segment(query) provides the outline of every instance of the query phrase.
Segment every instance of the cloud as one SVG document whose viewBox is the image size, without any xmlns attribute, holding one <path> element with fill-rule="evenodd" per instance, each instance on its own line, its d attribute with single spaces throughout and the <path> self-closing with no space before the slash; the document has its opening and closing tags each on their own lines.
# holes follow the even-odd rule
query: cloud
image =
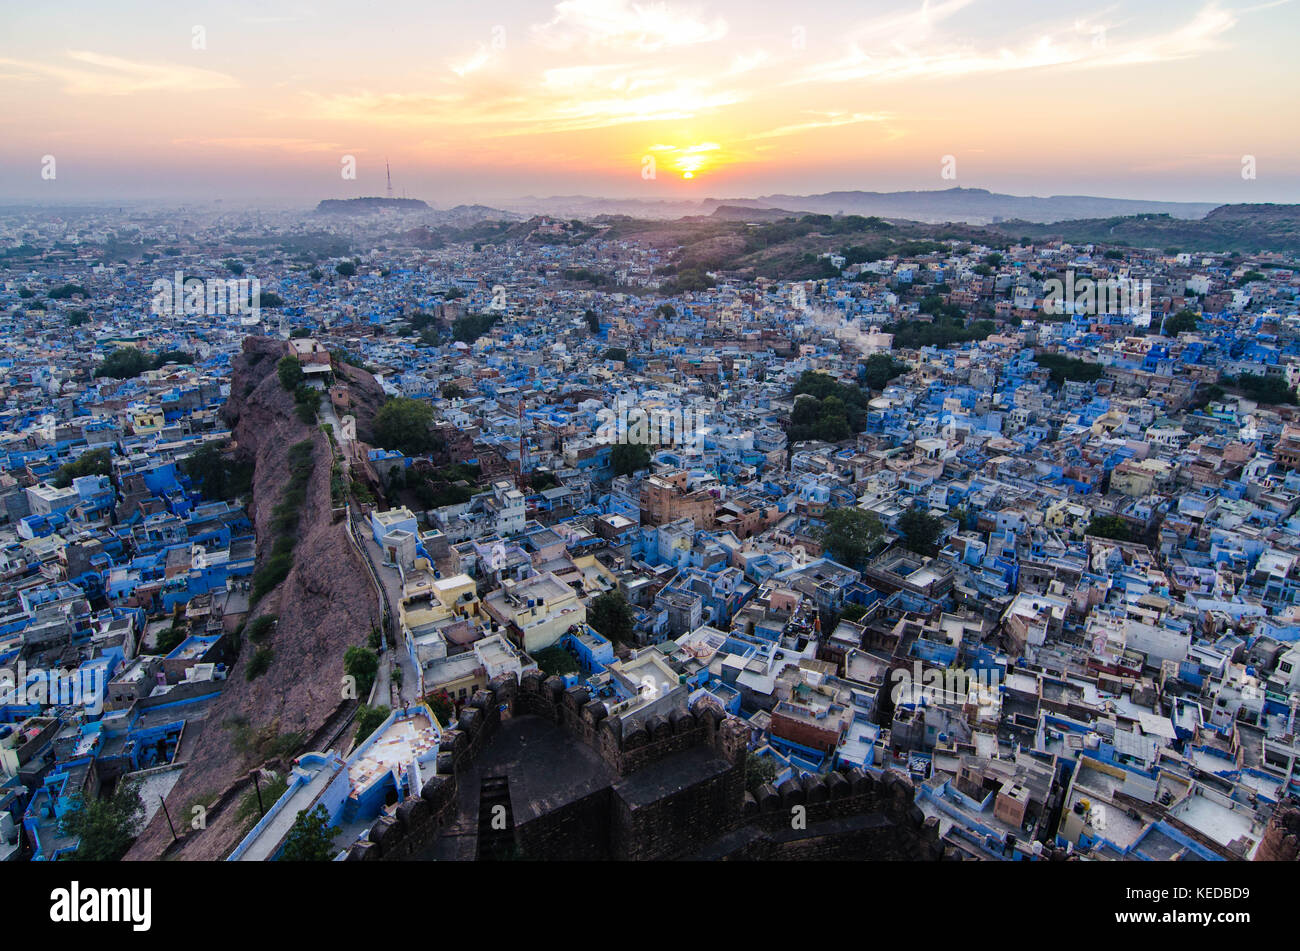
<svg viewBox="0 0 1300 951">
<path fill-rule="evenodd" d="M 208 70 L 169 64 L 141 63 L 89 51 L 71 50 L 65 55 L 80 66 L 70 66 L 47 62 L 37 62 L 0 58 L 0 65 L 13 66 L 28 72 L 25 80 L 35 80 L 41 76 L 63 82 L 64 92 L 70 95 L 100 95 L 117 96 L 145 92 L 196 92 L 237 88 L 239 83 L 228 75 Z"/>
<path fill-rule="evenodd" d="M 882 122 L 891 118 L 889 114 L 847 113 L 824 113 L 822 118 L 775 128 L 752 134 L 746 138 L 757 140 L 779 137 L 822 128 L 827 128 L 866 122 Z"/>
<path fill-rule="evenodd" d="M 743 101 L 744 95 L 739 90 L 716 87 L 712 80 L 680 78 L 670 70 L 654 67 L 635 69 L 622 64 L 549 68 L 538 75 L 476 76 L 474 82 L 449 84 L 441 94 L 353 93 L 330 96 L 309 95 L 302 115 L 309 118 L 408 126 L 452 125 L 483 128 L 489 136 L 580 131 L 629 123 L 691 118 Z"/>
<path fill-rule="evenodd" d="M 555 6 L 554 16 L 547 23 L 534 26 L 531 32 L 536 42 L 552 50 L 570 50 L 581 47 L 595 47 L 649 52 L 716 41 L 727 35 L 727 23 L 720 17 L 708 18 L 664 2 L 634 3 L 627 0 L 564 0 Z"/>
<path fill-rule="evenodd" d="M 971 0 L 951 0 L 933 7 L 927 2 L 911 13 L 878 18 L 861 23 L 850 30 L 847 54 L 806 67 L 787 84 L 907 80 L 933 78 L 952 78 L 1044 68 L 1092 68 L 1164 62 L 1187 58 L 1220 49 L 1219 37 L 1237 25 L 1236 15 L 1212 2 L 1205 5 L 1185 24 L 1162 32 L 1142 34 L 1131 28 L 1117 29 L 1098 20 L 1074 22 L 1024 38 L 1017 44 L 991 49 L 941 35 L 939 28 L 943 21 L 971 4 Z"/>
</svg>

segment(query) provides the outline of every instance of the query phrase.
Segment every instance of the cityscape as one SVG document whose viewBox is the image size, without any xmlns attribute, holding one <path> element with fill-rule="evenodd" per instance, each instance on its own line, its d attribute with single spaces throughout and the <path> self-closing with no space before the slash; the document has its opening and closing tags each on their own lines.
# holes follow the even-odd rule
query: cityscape
<svg viewBox="0 0 1300 951">
<path fill-rule="evenodd" d="M 704 82 L 682 99 L 689 66 L 670 57 L 677 94 L 616 89 L 628 123 L 691 129 L 626 155 L 625 187 L 540 177 L 531 192 L 467 124 L 462 174 L 483 163 L 479 185 L 444 184 L 388 129 L 365 148 L 284 148 L 305 164 L 300 184 L 229 186 L 238 162 L 182 195 L 181 159 L 122 186 L 80 180 L 74 134 L 28 150 L 29 128 L 0 150 L 0 803 L 0 859 L 35 869 L 40 863 L 782 861 L 986 863 L 1275 862 L 1300 860 L 1300 190 L 1294 127 L 1259 106 L 1274 141 L 1256 149 L 1209 141 L 1217 171 L 1157 171 L 1115 155 L 1110 189 L 1061 172 L 1060 189 L 966 171 L 961 133 L 909 182 L 864 168 L 851 179 L 801 172 L 823 133 L 907 137 L 903 115 L 828 112 L 804 131 L 772 105 L 771 156 L 703 139 L 713 111 L 720 130 L 742 126 Z M 741 54 L 734 6 L 568 2 L 539 5 L 517 68 L 585 69 L 591 44 L 653 55 L 708 44 Z M 997 66 L 953 57 L 934 32 L 972 5 L 953 1 L 881 12 L 854 41 L 897 27 L 896 59 L 825 60 L 798 83 L 835 68 L 868 110 L 875 83 L 997 82 Z M 129 128 L 133 97 L 245 93 L 252 80 L 213 57 L 166 80 L 89 53 L 71 58 L 126 78 L 98 102 Z M 1169 69 L 1294 13 L 1286 3 L 1233 12 L 1210 3 L 1179 30 Z M 0 102 L 63 96 L 69 117 L 94 77 L 41 65 L 0 44 Z M 1086 85 L 1071 45 L 1058 43 L 1025 68 Z M 1148 868 L 1112 904 L 1158 908 L 1173 895 Z M 64 876 L 51 921 L 107 921 Z M 547 98 L 520 147 L 568 148 L 545 110 L 567 111 Z M 487 26 L 460 76 L 491 68 L 498 49 Z M 1124 71 L 1126 32 L 1089 21 Z M 211 56 L 216 28 L 195 26 L 182 40 Z M 763 177 L 788 145 L 792 179 Z M 385 111 L 377 91 L 350 104 Z"/>
</svg>

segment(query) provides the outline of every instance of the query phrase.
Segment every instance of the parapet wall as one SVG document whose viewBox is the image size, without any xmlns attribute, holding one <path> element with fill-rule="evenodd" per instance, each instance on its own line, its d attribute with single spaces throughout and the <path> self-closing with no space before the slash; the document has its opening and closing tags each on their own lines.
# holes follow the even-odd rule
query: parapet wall
<svg viewBox="0 0 1300 951">
<path fill-rule="evenodd" d="M 620 779 L 590 795 L 520 824 L 514 831 L 518 846 L 526 857 L 648 860 L 695 857 L 717 859 L 885 858 L 918 859 L 943 857 L 935 820 L 926 820 L 914 801 L 914 788 L 908 777 L 890 773 L 881 781 L 859 769 L 788 780 L 778 789 L 766 784 L 755 795 L 745 792 L 745 768 L 750 726 L 708 700 L 667 717 L 655 717 L 624 735 L 617 720 L 582 687 L 564 688 L 562 680 L 532 672 L 519 681 L 512 675 L 499 677 L 469 698 L 455 730 L 444 732 L 435 775 L 425 781 L 419 795 L 400 803 L 395 816 L 376 819 L 367 842 L 354 843 L 348 860 L 401 860 L 427 853 L 448 825 L 457 821 L 459 776 L 500 727 L 502 715 L 531 715 L 553 722 L 592 748 Z M 664 759 L 699 747 L 706 747 L 715 758 L 707 776 L 649 797 L 626 795 L 623 779 Z M 459 837 L 473 843 L 473 833 Z"/>
</svg>

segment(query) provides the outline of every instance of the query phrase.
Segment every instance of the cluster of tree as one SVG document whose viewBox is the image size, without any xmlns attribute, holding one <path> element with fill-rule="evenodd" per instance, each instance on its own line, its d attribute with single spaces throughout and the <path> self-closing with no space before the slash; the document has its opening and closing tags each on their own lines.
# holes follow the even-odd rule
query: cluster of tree
<svg viewBox="0 0 1300 951">
<path fill-rule="evenodd" d="M 373 424 L 373 428 L 376 444 L 382 447 L 399 451 L 408 456 L 417 456 L 433 451 L 437 441 L 430 427 L 434 416 L 432 406 L 422 401 L 405 397 L 395 397 L 387 400 L 376 414 Z"/>
<path fill-rule="evenodd" d="M 461 464 L 452 464 L 438 469 L 409 470 L 404 479 L 405 488 L 414 494 L 421 508 L 427 510 L 467 502 L 474 496 L 476 484 L 481 472 L 477 465 Z M 394 484 L 393 489 L 402 487 Z"/>
<path fill-rule="evenodd" d="M 688 267 L 676 271 L 675 275 L 660 288 L 662 292 L 668 294 L 678 294 L 688 292 L 700 292 L 715 286 L 716 280 L 708 275 L 704 269 L 697 267 Z"/>
<path fill-rule="evenodd" d="M 452 336 L 455 341 L 472 344 L 491 329 L 499 319 L 499 315 L 490 313 L 478 313 L 476 314 L 468 314 L 457 319 L 452 326 Z"/>
<path fill-rule="evenodd" d="M 287 836 L 279 861 L 311 861 L 324 862 L 333 860 L 339 851 L 333 841 L 339 833 L 331 828 L 329 816 L 323 805 L 318 805 L 310 811 L 300 810 Z"/>
<path fill-rule="evenodd" d="M 215 500 L 233 499 L 251 492 L 254 467 L 252 461 L 239 461 L 213 443 L 207 443 L 187 457 L 181 460 L 178 465 L 182 474 L 189 477 L 193 486 L 207 498 Z"/>
<path fill-rule="evenodd" d="M 595 334 L 599 334 L 600 330 L 600 323 L 598 315 L 593 311 L 589 309 L 584 312 L 584 318 L 587 324 L 590 333 Z"/>
<path fill-rule="evenodd" d="M 1042 352 L 1035 355 L 1035 364 L 1049 371 L 1051 381 L 1059 385 L 1067 381 L 1092 382 L 1102 378 L 1105 369 L 1100 364 L 1070 357 L 1057 353 Z"/>
<path fill-rule="evenodd" d="M 137 348 L 128 346 L 117 348 L 105 358 L 95 370 L 94 377 L 99 378 L 126 379 L 135 377 L 147 371 L 158 369 L 169 363 L 193 364 L 193 356 L 183 351 L 163 351 L 152 356 Z"/>
<path fill-rule="evenodd" d="M 344 656 L 344 669 L 346 674 L 354 679 L 356 685 L 358 697 L 367 697 L 373 686 L 378 673 L 379 666 L 377 653 L 370 648 L 354 645 L 346 649 Z"/>
<path fill-rule="evenodd" d="M 300 362 L 296 357 L 290 355 L 282 358 L 277 365 L 277 373 L 279 381 L 286 391 L 293 392 L 306 378 Z"/>
<path fill-rule="evenodd" d="M 580 672 L 580 667 L 575 659 L 569 652 L 558 646 L 554 646 L 534 652 L 533 657 L 542 672 L 547 676 L 561 676 Z"/>
<path fill-rule="evenodd" d="M 76 296 L 87 298 L 91 296 L 84 286 L 70 283 L 66 283 L 49 291 L 47 296 L 51 300 L 61 300 L 70 298 Z"/>
<path fill-rule="evenodd" d="M 865 423 L 867 410 L 867 394 L 858 386 L 843 384 L 826 374 L 814 371 L 805 371 L 791 392 L 795 402 L 787 435 L 791 442 L 814 439 L 835 442 L 846 439 L 860 431 Z"/>
<path fill-rule="evenodd" d="M 587 622 L 590 627 L 615 644 L 625 643 L 631 640 L 635 618 L 632 608 L 619 592 L 606 592 L 591 601 L 587 610 Z"/>
<path fill-rule="evenodd" d="M 1091 517 L 1085 532 L 1086 535 L 1101 537 L 1123 542 L 1129 542 L 1133 540 L 1130 526 L 1122 517 L 1110 515 Z"/>
<path fill-rule="evenodd" d="M 1222 381 L 1224 385 L 1241 391 L 1257 402 L 1270 405 L 1295 405 L 1297 401 L 1296 394 L 1283 377 L 1244 373 L 1234 377 L 1225 377 Z"/>
<path fill-rule="evenodd" d="M 112 471 L 111 449 L 101 448 L 84 452 L 74 460 L 60 466 L 54 477 L 53 482 L 56 487 L 65 488 L 71 485 L 74 479 L 90 475 L 111 475 Z"/>
<path fill-rule="evenodd" d="M 920 507 L 914 507 L 907 510 L 898 520 L 898 529 L 902 535 L 904 545 L 910 550 L 918 554 L 931 555 L 936 554 L 938 537 L 942 527 L 942 520 Z"/>
<path fill-rule="evenodd" d="M 860 368 L 860 379 L 862 384 L 873 390 L 881 390 L 893 379 L 907 372 L 910 368 L 908 364 L 896 360 L 888 353 L 877 353 L 869 356 Z"/>
<path fill-rule="evenodd" d="M 965 312 L 960 306 L 944 301 L 941 293 L 931 293 L 922 298 L 918 306 L 920 312 L 938 318 L 946 318 L 959 324 L 963 322 L 966 316 Z"/>
<path fill-rule="evenodd" d="M 612 285 L 615 281 L 609 275 L 586 268 L 567 268 L 562 271 L 562 275 L 565 280 L 590 284 L 596 286 Z"/>
<path fill-rule="evenodd" d="M 560 483 L 558 478 L 553 471 L 542 469 L 529 473 L 528 479 L 531 490 L 535 492 L 540 492 L 558 486 Z"/>
<path fill-rule="evenodd" d="M 756 793 L 764 784 L 772 782 L 777 776 L 779 772 L 776 764 L 771 758 L 757 755 L 751 752 L 746 754 L 745 767 L 745 787 L 751 793 Z"/>
<path fill-rule="evenodd" d="M 646 469 L 650 463 L 651 453 L 648 446 L 637 443 L 619 443 L 614 445 L 611 451 L 611 467 L 615 476 L 627 475 Z"/>
<path fill-rule="evenodd" d="M 391 712 L 390 706 L 384 705 L 379 705 L 372 707 L 364 703 L 359 706 L 356 716 L 356 729 L 354 737 L 354 746 L 361 744 L 367 738 L 387 719 Z"/>
<path fill-rule="evenodd" d="M 1200 317 L 1196 312 L 1189 309 L 1183 309 L 1164 320 L 1164 335 L 1174 337 L 1184 332 L 1193 332 L 1198 328 Z M 1156 324 L 1154 329 L 1158 330 L 1160 325 Z"/>
<path fill-rule="evenodd" d="M 959 317 L 938 316 L 929 321 L 915 319 L 895 322 L 884 325 L 882 330 L 893 335 L 893 344 L 896 348 L 917 349 L 924 346 L 944 348 L 960 343 L 984 340 L 997 329 L 992 320 L 980 319 L 968 323 Z M 945 311 L 953 305 L 942 305 Z"/>
<path fill-rule="evenodd" d="M 137 829 L 144 816 L 145 808 L 139 794 L 138 786 L 124 781 L 120 783 L 112 796 L 105 798 L 88 798 L 79 795 L 60 819 L 60 834 L 80 839 L 73 858 L 80 861 L 110 862 L 119 860 L 127 852 L 137 833 Z"/>
<path fill-rule="evenodd" d="M 296 412 L 301 421 L 309 425 L 316 421 L 322 396 L 320 390 L 310 386 L 305 381 L 305 375 L 299 360 L 292 356 L 284 356 L 277 365 L 277 374 L 282 387 L 293 393 Z"/>
<path fill-rule="evenodd" d="M 879 544 L 884 535 L 884 527 L 875 513 L 856 508 L 836 508 L 827 514 L 824 527 L 819 531 L 819 540 L 825 549 L 838 562 L 852 568 L 859 568 Z"/>
</svg>

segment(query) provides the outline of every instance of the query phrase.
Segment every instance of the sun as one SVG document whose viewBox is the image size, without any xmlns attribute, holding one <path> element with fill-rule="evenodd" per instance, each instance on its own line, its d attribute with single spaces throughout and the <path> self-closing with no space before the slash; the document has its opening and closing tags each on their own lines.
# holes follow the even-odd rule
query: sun
<svg viewBox="0 0 1300 951">
<path fill-rule="evenodd" d="M 702 174 L 712 170 L 721 164 L 721 147 L 712 141 L 687 145 L 665 144 L 657 144 L 650 147 L 649 152 L 662 156 L 662 161 L 671 160 L 671 168 L 678 173 L 683 180 L 691 180 Z"/>
</svg>

